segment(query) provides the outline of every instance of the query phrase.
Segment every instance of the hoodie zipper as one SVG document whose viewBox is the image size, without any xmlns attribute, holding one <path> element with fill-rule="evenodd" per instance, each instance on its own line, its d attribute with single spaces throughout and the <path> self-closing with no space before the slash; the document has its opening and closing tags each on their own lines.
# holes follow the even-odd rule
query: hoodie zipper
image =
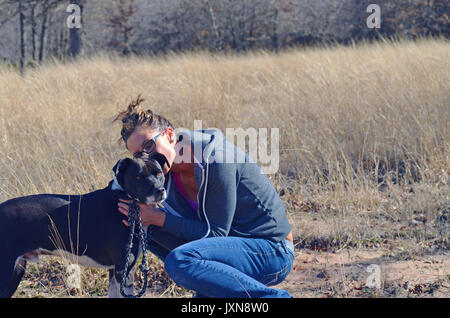
<svg viewBox="0 0 450 318">
<path fill-rule="evenodd" d="M 200 203 L 200 199 L 201 189 L 204 184 L 205 178 L 205 170 L 198 161 L 197 161 L 194 156 L 194 165 L 197 164 L 199 164 L 200 168 L 202 171 L 202 177 L 200 186 L 198 190 L 197 197 L 198 207 L 196 212 L 198 217 L 200 221 L 201 220 L 200 211 L 201 206 Z M 206 189 L 203 190 L 206 191 Z M 194 168 L 195 170 L 195 167 Z M 203 202 L 202 203 L 203 205 Z"/>
<path fill-rule="evenodd" d="M 199 211 L 201 206 L 200 203 L 200 195 L 201 189 L 204 183 L 205 176 L 205 172 L 202 168 L 202 179 L 200 187 L 198 191 L 197 196 L 198 207 L 196 213 L 197 211 L 197 215 L 199 219 L 200 220 L 201 220 L 200 213 Z"/>
</svg>

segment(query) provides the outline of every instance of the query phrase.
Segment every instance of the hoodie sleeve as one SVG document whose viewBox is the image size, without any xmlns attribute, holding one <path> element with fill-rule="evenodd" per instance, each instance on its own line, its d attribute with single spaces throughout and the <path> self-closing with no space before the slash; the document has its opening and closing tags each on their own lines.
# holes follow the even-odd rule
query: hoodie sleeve
<svg viewBox="0 0 450 318">
<path fill-rule="evenodd" d="M 228 236 L 235 213 L 237 196 L 237 169 L 235 164 L 213 162 L 209 164 L 205 172 L 205 181 L 203 187 L 206 194 L 204 205 L 206 211 L 203 211 L 203 190 L 199 189 L 200 193 L 199 198 L 199 206 L 200 214 L 205 213 L 210 225 L 210 231 L 207 237 Z M 162 229 L 171 233 L 181 239 L 190 241 L 199 239 L 205 236 L 208 230 L 208 225 L 206 220 L 193 219 L 180 217 L 166 212 L 166 219 Z"/>
</svg>

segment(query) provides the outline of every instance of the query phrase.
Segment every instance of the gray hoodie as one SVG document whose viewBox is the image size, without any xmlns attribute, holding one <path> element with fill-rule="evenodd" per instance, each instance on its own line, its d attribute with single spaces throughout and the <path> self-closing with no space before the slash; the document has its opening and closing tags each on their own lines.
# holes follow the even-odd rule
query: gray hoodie
<svg viewBox="0 0 450 318">
<path fill-rule="evenodd" d="M 195 213 L 175 187 L 171 171 L 166 177 L 167 198 L 163 203 L 166 219 L 162 228 L 155 229 L 153 233 L 153 240 L 162 247 L 168 251 L 184 243 L 207 237 L 230 236 L 264 238 L 277 242 L 285 238 L 291 230 L 283 204 L 270 181 L 260 168 L 245 152 L 226 140 L 225 136 L 217 129 L 206 129 L 193 131 L 185 130 L 178 132 L 178 141 L 176 151 L 189 144 L 194 153 L 194 172 L 198 190 L 198 209 Z"/>
</svg>

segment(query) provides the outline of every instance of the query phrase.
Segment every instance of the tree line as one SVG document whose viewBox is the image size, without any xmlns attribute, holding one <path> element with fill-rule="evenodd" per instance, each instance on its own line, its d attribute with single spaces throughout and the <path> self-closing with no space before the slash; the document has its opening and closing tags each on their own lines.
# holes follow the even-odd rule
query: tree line
<svg viewBox="0 0 450 318">
<path fill-rule="evenodd" d="M 0 35 L 10 32 L 16 34 L 15 60 L 22 69 L 26 63 L 39 63 L 48 58 L 54 57 L 62 59 L 75 57 L 81 54 L 92 54 L 102 50 L 109 51 L 113 50 L 120 54 L 158 54 L 170 51 L 186 51 L 200 49 L 215 51 L 245 51 L 261 48 L 276 50 L 290 46 L 337 42 L 341 43 L 385 37 L 449 36 L 448 0 L 415 0 L 377 1 L 381 9 L 381 28 L 369 29 L 366 22 L 368 15 L 367 6 L 374 1 L 356 0 L 153 0 L 0 0 L 0 28 L 10 27 L 9 31 L 0 29 Z M 69 4 L 76 4 L 80 9 L 82 28 L 68 28 L 65 22 L 72 13 L 65 10 Z"/>
</svg>

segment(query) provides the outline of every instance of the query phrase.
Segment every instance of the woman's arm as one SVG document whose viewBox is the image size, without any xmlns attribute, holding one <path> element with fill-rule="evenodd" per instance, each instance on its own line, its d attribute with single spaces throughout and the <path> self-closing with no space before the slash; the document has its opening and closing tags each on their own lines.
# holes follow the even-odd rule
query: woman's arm
<svg viewBox="0 0 450 318">
<path fill-rule="evenodd" d="M 208 169 L 208 180 L 206 190 L 205 207 L 206 215 L 208 219 L 210 232 L 207 237 L 228 236 L 235 213 L 237 194 L 237 170 L 235 164 L 219 163 L 210 163 Z M 208 223 L 204 219 L 185 218 L 174 215 L 170 213 L 166 213 L 151 205 L 137 203 L 141 209 L 141 218 L 144 226 L 155 225 L 181 239 L 189 241 L 199 239 L 205 236 L 208 230 Z M 119 205 L 119 212 L 127 216 L 128 214 L 128 204 L 131 200 L 120 199 Z M 199 210 L 203 212 L 203 191 L 201 188 Z M 123 219 L 123 223 L 128 226 L 127 222 Z"/>
<path fill-rule="evenodd" d="M 209 164 L 208 171 L 208 180 L 206 190 L 206 196 L 204 205 L 206 213 L 210 226 L 210 231 L 208 237 L 223 236 L 227 236 L 230 230 L 236 207 L 237 193 L 237 170 L 235 164 L 221 163 L 214 162 Z M 163 224 L 162 229 L 171 233 L 180 238 L 185 239 L 190 241 L 202 238 L 208 232 L 208 223 L 204 220 L 193 219 L 180 217 L 167 213 Z M 200 189 L 199 198 L 200 199 L 199 206 L 200 214 L 203 210 L 203 189 Z"/>
</svg>

